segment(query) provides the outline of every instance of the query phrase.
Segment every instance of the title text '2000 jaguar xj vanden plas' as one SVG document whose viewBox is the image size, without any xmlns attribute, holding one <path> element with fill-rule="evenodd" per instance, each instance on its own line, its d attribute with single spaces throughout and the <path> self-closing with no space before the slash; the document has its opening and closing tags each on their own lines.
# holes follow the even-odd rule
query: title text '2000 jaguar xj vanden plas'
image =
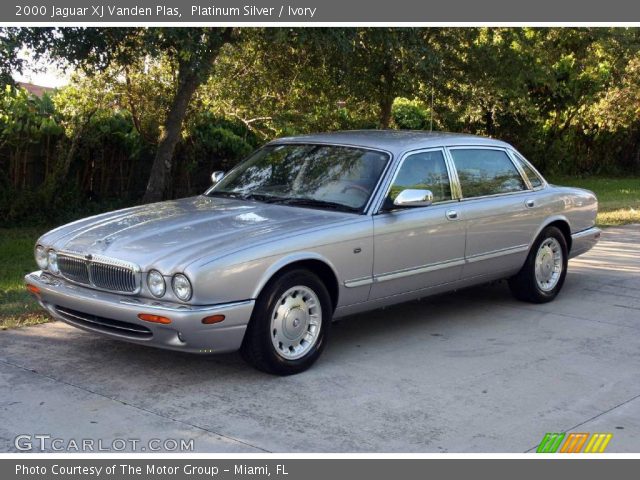
<svg viewBox="0 0 640 480">
<path fill-rule="evenodd" d="M 588 251 L 598 240 L 601 232 L 595 225 L 597 198 L 590 191 L 551 185 L 509 144 L 492 139 L 456 134 L 397 131 L 350 131 L 278 139 L 261 148 L 228 173 L 214 172 L 212 187 L 200 196 L 130 208 L 80 220 L 50 231 L 38 239 L 34 253 L 40 270 L 26 276 L 27 287 L 53 317 L 85 330 L 130 342 L 189 352 L 210 353 L 238 350 L 256 367 L 277 374 L 293 374 L 308 368 L 320 355 L 328 339 L 332 320 L 346 315 L 498 279 L 507 279 L 516 298 L 532 302 L 550 302 L 559 292 L 565 279 L 568 259 Z"/>
</svg>

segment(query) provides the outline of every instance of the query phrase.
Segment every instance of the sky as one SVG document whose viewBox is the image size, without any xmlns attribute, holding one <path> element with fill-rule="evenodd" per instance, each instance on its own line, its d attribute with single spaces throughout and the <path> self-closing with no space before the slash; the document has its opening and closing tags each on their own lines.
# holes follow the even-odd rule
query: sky
<svg viewBox="0 0 640 480">
<path fill-rule="evenodd" d="M 23 51 L 18 55 L 22 58 L 26 60 L 22 75 L 14 71 L 13 76 L 14 80 L 18 82 L 25 82 L 35 84 L 40 86 L 56 88 L 61 87 L 69 83 L 69 79 L 71 71 L 64 72 L 54 64 L 44 59 L 39 60 L 37 63 L 30 59 L 30 55 L 28 51 Z"/>
</svg>

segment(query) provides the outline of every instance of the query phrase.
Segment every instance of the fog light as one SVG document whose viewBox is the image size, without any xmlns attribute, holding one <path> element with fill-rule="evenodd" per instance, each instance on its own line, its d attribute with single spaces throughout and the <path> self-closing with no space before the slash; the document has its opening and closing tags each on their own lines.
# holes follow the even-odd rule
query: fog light
<svg viewBox="0 0 640 480">
<path fill-rule="evenodd" d="M 181 332 L 177 332 L 177 336 L 179 340 L 183 343 L 185 343 L 185 341 L 183 336 Z"/>
<path fill-rule="evenodd" d="M 138 313 L 138 318 L 144 321 L 155 323 L 164 324 L 170 324 L 171 320 L 169 318 L 152 314 L 150 314 L 140 313 L 139 315 Z"/>
</svg>

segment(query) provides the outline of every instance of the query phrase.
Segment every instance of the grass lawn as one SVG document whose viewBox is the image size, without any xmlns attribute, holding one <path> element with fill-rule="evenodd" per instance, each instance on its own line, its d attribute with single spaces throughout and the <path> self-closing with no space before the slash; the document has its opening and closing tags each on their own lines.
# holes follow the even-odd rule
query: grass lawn
<svg viewBox="0 0 640 480">
<path fill-rule="evenodd" d="M 37 303 L 24 289 L 23 276 L 27 273 L 37 269 L 33 255 L 34 244 L 39 235 L 48 229 L 45 228 L 13 228 L 9 229 L 0 229 L 0 330 L 50 321 L 50 317 L 44 313 Z M 593 177 L 582 179 L 565 177 L 552 179 L 550 183 L 586 188 L 595 192 L 599 200 L 599 211 L 597 221 L 600 226 L 611 226 L 632 223 L 640 223 L 640 177 L 616 178 Z"/>
<path fill-rule="evenodd" d="M 37 269 L 33 255 L 34 244 L 38 236 L 46 229 L 22 228 L 2 229 L 0 231 L 0 330 L 21 326 L 32 325 L 52 320 L 25 289 L 23 278 L 25 274 Z"/>
</svg>

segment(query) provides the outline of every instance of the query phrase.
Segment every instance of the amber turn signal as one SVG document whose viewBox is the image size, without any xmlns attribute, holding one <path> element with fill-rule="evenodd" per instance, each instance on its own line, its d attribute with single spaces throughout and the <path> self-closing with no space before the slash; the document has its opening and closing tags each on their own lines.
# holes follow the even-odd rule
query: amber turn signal
<svg viewBox="0 0 640 480">
<path fill-rule="evenodd" d="M 172 322 L 169 318 L 161 316 L 150 314 L 140 313 L 139 315 L 138 313 L 138 318 L 144 321 L 155 323 L 165 324 L 169 324 Z"/>
<path fill-rule="evenodd" d="M 40 294 L 40 290 L 37 286 L 29 284 L 26 284 L 26 289 L 30 292 L 36 295 L 38 295 Z"/>
<path fill-rule="evenodd" d="M 208 316 L 202 319 L 202 323 L 205 324 L 213 324 L 221 322 L 225 319 L 224 315 L 219 314 L 217 315 Z"/>
</svg>

